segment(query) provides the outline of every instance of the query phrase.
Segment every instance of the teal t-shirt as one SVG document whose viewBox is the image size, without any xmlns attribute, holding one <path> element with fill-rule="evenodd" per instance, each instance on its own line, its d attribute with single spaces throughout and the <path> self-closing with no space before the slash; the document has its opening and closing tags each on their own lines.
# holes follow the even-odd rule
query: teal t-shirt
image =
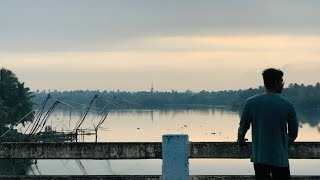
<svg viewBox="0 0 320 180">
<path fill-rule="evenodd" d="M 252 149 L 251 162 L 255 163 L 259 163 L 281 167 L 289 167 L 288 149 L 288 145 L 294 141 L 298 134 L 298 124 L 296 114 L 293 103 L 279 94 L 267 94 L 265 93 L 256 95 L 246 100 L 242 114 L 240 124 L 238 131 L 238 143 L 241 144 L 244 140 L 245 135 L 251 124 L 252 126 Z"/>
</svg>

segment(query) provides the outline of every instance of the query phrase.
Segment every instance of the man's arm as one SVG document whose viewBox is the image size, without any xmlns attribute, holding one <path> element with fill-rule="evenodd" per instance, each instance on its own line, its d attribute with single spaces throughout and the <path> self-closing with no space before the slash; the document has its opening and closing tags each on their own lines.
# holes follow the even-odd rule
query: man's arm
<svg viewBox="0 0 320 180">
<path fill-rule="evenodd" d="M 295 110 L 293 105 L 292 105 L 288 121 L 288 133 L 289 141 L 287 142 L 292 143 L 293 143 L 297 137 L 298 135 L 298 128 L 299 128 L 296 114 Z"/>
<path fill-rule="evenodd" d="M 238 131 L 238 138 L 237 142 L 239 145 L 243 145 L 245 141 L 245 135 L 249 128 L 250 128 L 250 124 L 252 120 L 248 105 L 248 104 L 247 100 L 245 103 L 241 117 L 241 118 Z"/>
</svg>

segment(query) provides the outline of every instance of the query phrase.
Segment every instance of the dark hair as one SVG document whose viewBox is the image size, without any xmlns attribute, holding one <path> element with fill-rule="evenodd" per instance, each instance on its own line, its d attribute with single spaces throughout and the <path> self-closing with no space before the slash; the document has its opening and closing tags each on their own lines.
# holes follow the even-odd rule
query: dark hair
<svg viewBox="0 0 320 180">
<path fill-rule="evenodd" d="M 281 70 L 273 68 L 269 68 L 265 70 L 264 70 L 262 74 L 264 80 L 264 84 L 267 89 L 271 89 L 275 88 L 275 85 L 280 82 L 281 79 L 282 81 L 283 73 Z"/>
</svg>

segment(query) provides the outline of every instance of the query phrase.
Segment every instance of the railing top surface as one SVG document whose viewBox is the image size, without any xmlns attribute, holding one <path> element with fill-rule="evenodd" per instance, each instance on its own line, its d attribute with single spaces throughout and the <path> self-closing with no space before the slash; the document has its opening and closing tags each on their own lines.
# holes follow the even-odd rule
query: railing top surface
<svg viewBox="0 0 320 180">
<path fill-rule="evenodd" d="M 112 144 L 121 145 L 129 144 L 134 145 L 141 144 L 160 145 L 163 143 L 161 142 L 0 142 L 0 145 L 7 144 L 14 145 L 19 144 L 23 145 L 24 144 L 29 145 L 27 144 L 44 145 L 56 145 L 54 144 L 61 145 L 86 145 L 93 145 L 91 144 L 98 145 L 114 145 Z M 192 145 L 198 144 L 215 145 L 234 145 L 238 146 L 239 145 L 235 142 L 229 141 L 206 142 L 208 141 L 200 142 L 194 142 L 190 141 L 189 144 Z M 300 142 L 295 142 L 288 146 L 313 145 L 319 145 L 320 147 L 320 140 L 319 142 L 315 141 L 298 141 Z M 246 145 L 244 146 L 251 146 L 251 142 L 247 142 L 245 143 Z"/>
<path fill-rule="evenodd" d="M 29 143 L 5 142 L 0 144 L 0 159 L 8 158 L 39 159 L 162 159 L 162 143 L 158 142 L 121 142 L 99 143 Z M 249 158 L 251 153 L 251 143 L 247 143 L 245 147 L 240 147 L 234 142 L 189 142 L 189 158 L 227 158 L 240 159 Z M 293 159 L 320 159 L 320 142 L 298 142 L 289 146 L 289 156 Z"/>
<path fill-rule="evenodd" d="M 110 175 L 110 176 L 106 175 L 102 176 L 103 175 L 97 176 L 92 175 L 74 176 L 69 176 L 57 175 L 45 176 L 41 175 L 31 176 L 8 176 L 0 175 L 0 179 L 3 180 L 57 180 L 85 180 L 89 179 L 94 180 L 133 180 L 131 179 L 138 180 L 161 180 L 161 176 L 159 175 L 132 175 L 128 176 L 120 175 L 114 176 Z M 193 180 L 209 180 L 207 179 L 214 180 L 253 180 L 256 178 L 252 175 L 193 175 L 188 179 Z M 319 180 L 320 176 L 291 176 L 291 179 L 296 180 Z"/>
</svg>

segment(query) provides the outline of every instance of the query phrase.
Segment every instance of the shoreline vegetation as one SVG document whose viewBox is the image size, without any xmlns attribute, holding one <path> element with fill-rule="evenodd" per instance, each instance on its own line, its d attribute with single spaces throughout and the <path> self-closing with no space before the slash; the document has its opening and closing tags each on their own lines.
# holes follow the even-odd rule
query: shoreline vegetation
<svg viewBox="0 0 320 180">
<path fill-rule="evenodd" d="M 229 90 L 213 92 L 206 91 L 194 92 L 191 91 L 179 92 L 173 90 L 170 92 L 151 92 L 143 91 L 137 92 L 115 91 L 89 91 L 91 90 L 58 91 L 54 90 L 53 92 L 39 91 L 34 93 L 35 97 L 33 99 L 34 103 L 39 104 L 50 94 L 53 98 L 52 103 L 58 98 L 69 103 L 73 106 L 79 109 L 84 109 L 90 100 L 96 95 L 99 97 L 93 105 L 96 108 L 102 109 L 110 101 L 115 103 L 107 108 L 110 110 L 119 110 L 123 109 L 138 110 L 162 110 L 166 111 L 175 110 L 198 110 L 219 109 L 236 112 L 240 115 L 246 99 L 257 94 L 266 92 L 263 86 L 256 88 L 251 88 L 243 90 Z M 295 84 L 291 84 L 286 88 L 284 88 L 282 95 L 294 103 L 300 123 L 306 123 L 313 127 L 317 127 L 320 133 L 320 82 L 313 85 Z M 56 109 L 65 110 L 70 110 L 65 106 L 60 106 Z"/>
<path fill-rule="evenodd" d="M 25 87 L 25 84 L 20 82 L 19 80 L 13 72 L 7 69 L 2 68 L 0 71 L 0 129 L 1 139 L 3 139 L 3 133 L 7 131 L 6 137 L 12 137 L 17 138 L 19 135 L 15 129 L 8 131 L 10 126 L 11 127 L 14 125 L 22 124 L 23 126 L 29 122 L 32 122 L 34 118 L 33 103 L 31 99 L 35 97 L 28 87 Z"/>
<path fill-rule="evenodd" d="M 49 94 L 55 99 L 59 98 L 67 101 L 74 106 L 80 107 L 88 104 L 88 103 L 96 94 L 99 97 L 94 104 L 98 108 L 103 108 L 108 101 L 111 101 L 115 104 L 109 108 L 116 109 L 122 108 L 127 109 L 195 109 L 218 108 L 224 108 L 234 110 L 241 110 L 242 107 L 246 99 L 254 95 L 264 92 L 264 88 L 260 86 L 261 87 L 236 90 L 229 90 L 213 92 L 206 91 L 194 92 L 188 90 L 184 92 L 178 92 L 174 90 L 167 92 L 163 92 L 157 91 L 153 92 L 141 91 L 137 92 L 117 91 L 79 90 L 65 91 L 37 91 L 32 94 L 36 97 L 32 99 L 35 104 L 40 104 Z M 283 90 L 283 96 L 287 98 L 294 103 L 295 107 L 301 111 L 307 111 L 320 110 L 320 82 L 313 85 L 296 84 L 291 84 Z"/>
<path fill-rule="evenodd" d="M 14 142 L 21 141 L 24 136 L 15 129 L 9 129 L 15 125 L 22 124 L 24 127 L 26 123 L 33 121 L 34 117 L 34 111 L 32 111 L 33 102 L 30 100 L 33 98 L 33 94 L 28 87 L 25 87 L 25 84 L 20 82 L 16 76 L 13 72 L 7 69 L 1 68 L 0 71 L 0 137 L 1 135 L 0 142 Z M 13 174 L 20 175 L 25 175 L 30 170 L 32 162 L 31 160 L 7 159 L 0 159 L 0 175 L 9 175 Z"/>
<path fill-rule="evenodd" d="M 72 105 L 72 106 L 60 106 L 56 109 L 64 109 L 68 110 L 72 107 L 75 107 L 81 110 L 85 108 L 93 97 L 98 96 L 95 100 L 92 106 L 93 110 L 101 110 L 108 104 L 110 105 L 104 110 L 121 109 L 136 109 L 159 110 L 199 109 L 210 109 L 217 108 L 240 112 L 244 103 L 247 98 L 265 91 L 263 87 L 236 90 L 212 91 L 211 92 L 203 90 L 199 92 L 194 92 L 190 90 L 183 92 L 179 92 L 174 90 L 162 92 L 160 91 L 141 91 L 137 92 L 119 91 L 80 90 L 64 91 L 39 91 L 31 92 L 29 88 L 19 81 L 15 74 L 10 70 L 2 68 L 0 71 L 0 131 L 1 135 L 14 125 L 22 124 L 23 126 L 27 123 L 33 121 L 35 114 L 33 110 L 45 100 L 49 93 L 51 97 L 47 107 L 48 108 L 54 104 L 58 99 Z M 295 84 L 291 84 L 283 90 L 283 95 L 293 102 L 299 112 L 307 116 L 310 114 L 320 117 L 320 84 L 319 82 L 314 85 Z M 17 137 L 20 135 L 14 128 L 5 137 Z M 318 124 L 319 120 L 314 118 L 313 125 Z"/>
</svg>

